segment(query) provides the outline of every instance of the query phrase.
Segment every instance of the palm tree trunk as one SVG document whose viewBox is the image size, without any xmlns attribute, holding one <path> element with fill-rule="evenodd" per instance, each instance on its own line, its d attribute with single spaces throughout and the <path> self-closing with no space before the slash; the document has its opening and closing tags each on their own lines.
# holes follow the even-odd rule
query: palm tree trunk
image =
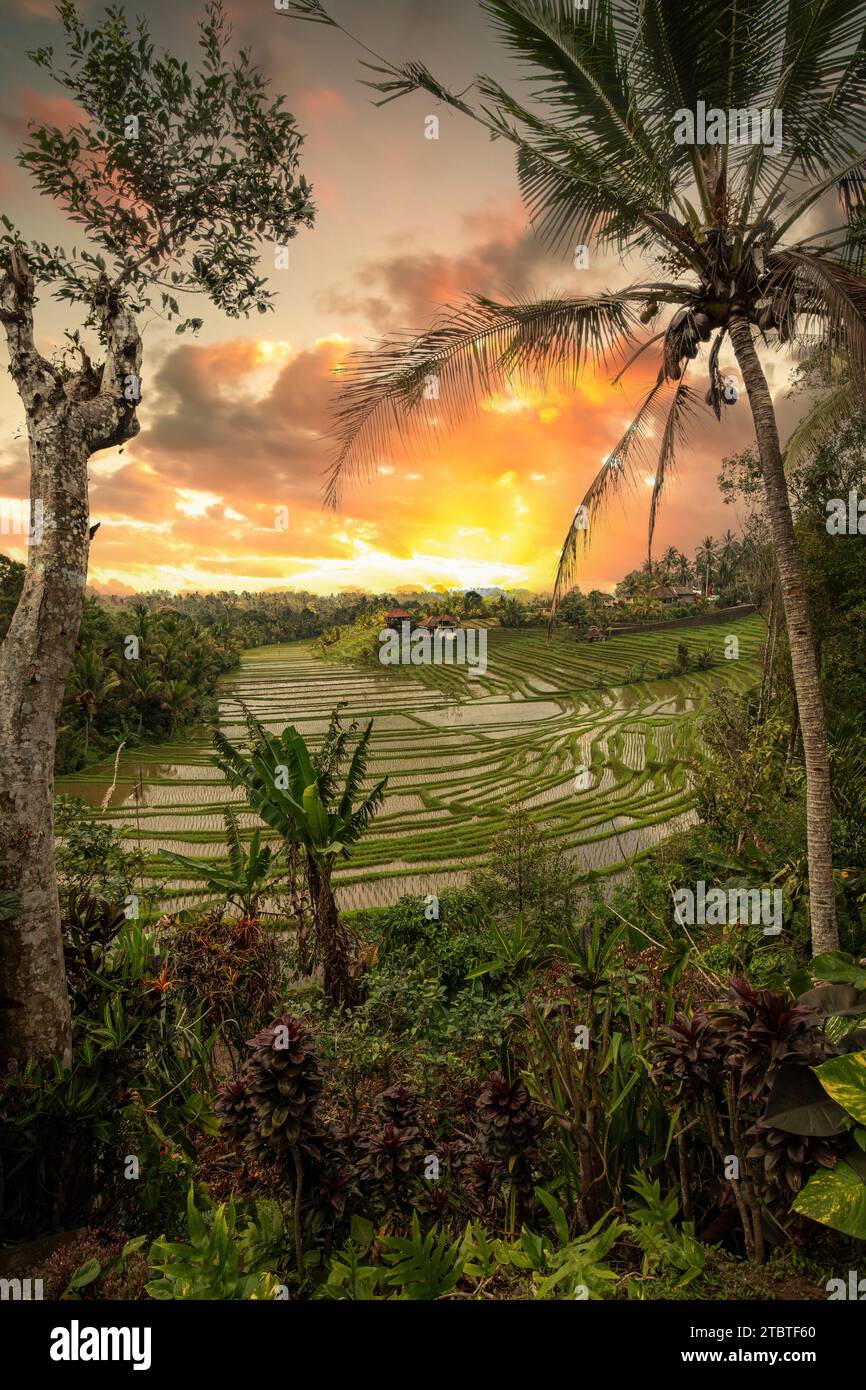
<svg viewBox="0 0 866 1390">
<path fill-rule="evenodd" d="M 794 684 L 806 766 L 806 805 L 811 929 L 813 954 L 839 949 L 832 864 L 832 819 L 830 766 L 826 717 L 804 582 L 796 546 L 794 528 L 773 403 L 747 320 L 732 318 L 729 332 L 750 401 L 762 467 L 765 493 L 789 639 Z"/>
</svg>

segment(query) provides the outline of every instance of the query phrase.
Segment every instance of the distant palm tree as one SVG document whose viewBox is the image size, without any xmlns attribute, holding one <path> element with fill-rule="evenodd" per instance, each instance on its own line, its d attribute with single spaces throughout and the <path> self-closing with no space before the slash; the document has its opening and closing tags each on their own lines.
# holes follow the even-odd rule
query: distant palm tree
<svg viewBox="0 0 866 1390">
<path fill-rule="evenodd" d="M 503 303 L 475 294 L 418 337 L 394 336 L 344 367 L 339 446 L 327 496 L 335 503 L 343 480 L 368 471 L 402 410 L 435 432 L 424 387 L 433 375 L 439 383 L 435 417 L 458 417 L 474 399 L 555 367 L 571 379 L 588 363 L 631 352 L 617 379 L 636 357 L 657 346 L 659 371 L 635 418 L 582 499 L 591 516 L 634 475 L 635 466 L 652 446 L 658 453 L 649 517 L 649 544 L 677 446 L 701 400 L 684 378 L 703 344 L 709 344 L 707 402 L 719 420 L 737 397 L 720 369 L 720 351 L 728 343 L 738 363 L 753 417 L 789 639 L 806 766 L 809 881 L 813 949 L 838 948 L 832 866 L 830 769 L 824 704 L 773 403 L 754 337 L 793 345 L 817 336 L 826 349 L 843 342 L 861 400 L 866 396 L 866 279 L 860 274 L 866 230 L 860 199 L 866 150 L 866 7 L 861 0 L 758 0 L 745 7 L 740 0 L 595 0 L 585 12 L 568 0 L 483 0 L 508 48 L 535 80 L 531 106 L 487 75 L 475 79 L 478 104 L 451 92 L 421 63 L 376 62 L 383 103 L 422 89 L 515 146 L 520 187 L 536 226 L 552 245 L 573 247 L 595 242 L 652 259 L 658 277 L 612 292 Z M 693 126 L 698 100 L 709 110 L 768 111 L 783 136 L 710 144 Z M 572 522 L 563 546 L 551 609 L 573 581 L 579 549 L 590 533 Z M 286 14 L 340 28 L 319 0 L 287 0 Z M 821 200 L 836 189 L 843 199 L 837 225 L 824 232 L 811 231 Z"/>
<path fill-rule="evenodd" d="M 193 685 L 182 679 L 171 679 L 165 682 L 161 697 L 161 703 L 163 707 L 169 713 L 170 733 L 173 735 L 179 722 L 191 713 L 196 703 L 196 691 Z"/>
<path fill-rule="evenodd" d="M 707 535 L 695 554 L 695 569 L 699 580 L 703 577 L 703 585 L 705 597 L 709 593 L 710 575 L 716 560 L 716 545 L 713 537 Z"/>
<path fill-rule="evenodd" d="M 68 684 L 68 695 L 83 713 L 85 724 L 84 758 L 87 758 L 91 725 L 100 706 L 120 683 L 119 674 L 92 648 L 84 648 L 76 652 Z"/>
<path fill-rule="evenodd" d="M 675 577 L 677 562 L 679 557 L 679 553 L 676 547 L 671 544 L 665 551 L 660 560 L 660 565 L 667 581 Z"/>
<path fill-rule="evenodd" d="M 721 584 L 729 583 L 735 576 L 740 557 L 741 547 L 739 542 L 729 528 L 721 538 L 718 549 L 719 580 Z"/>
<path fill-rule="evenodd" d="M 674 577 L 680 584 L 685 585 L 690 584 L 694 578 L 694 573 L 692 565 L 688 557 L 683 552 L 678 552 L 674 570 Z"/>
<path fill-rule="evenodd" d="M 128 663 L 133 668 L 124 674 L 127 691 L 127 702 L 137 710 L 138 720 L 138 735 L 141 736 L 144 715 L 148 705 L 152 703 L 157 704 L 161 702 L 165 693 L 165 688 L 159 676 L 147 667 L 136 669 L 138 663 Z"/>
<path fill-rule="evenodd" d="M 508 597 L 502 604 L 499 610 L 500 625 L 509 628 L 519 628 L 525 625 L 525 614 L 521 604 L 515 597 Z"/>
</svg>

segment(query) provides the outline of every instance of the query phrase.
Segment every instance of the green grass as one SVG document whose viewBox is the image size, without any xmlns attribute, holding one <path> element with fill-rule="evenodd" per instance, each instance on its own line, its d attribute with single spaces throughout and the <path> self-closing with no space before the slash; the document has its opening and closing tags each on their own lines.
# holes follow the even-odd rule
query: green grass
<svg viewBox="0 0 866 1390">
<path fill-rule="evenodd" d="M 542 630 L 490 630 L 486 676 L 448 666 L 369 670 L 321 659 L 304 642 L 246 652 L 240 671 L 225 681 L 220 706 L 221 723 L 230 737 L 243 738 L 237 701 L 242 700 L 273 730 L 293 722 L 314 744 L 324 731 L 331 707 L 345 699 L 348 718 L 375 719 L 370 776 L 390 775 L 385 805 L 349 862 L 341 861 L 336 876 L 344 907 L 376 905 L 408 892 L 436 892 L 464 879 L 467 870 L 483 861 L 511 806 L 522 802 L 549 837 L 572 850 L 582 867 L 599 874 L 649 848 L 688 816 L 692 805 L 684 766 L 696 746 L 696 713 L 708 690 L 722 682 L 738 690 L 754 681 L 763 630 L 761 619 L 753 617 L 731 624 L 633 635 L 590 646 L 559 637 L 548 642 Z M 209 759 L 209 744 L 205 738 L 121 755 L 117 787 L 106 815 L 127 839 L 155 852 L 162 846 L 200 855 L 222 851 L 222 809 L 237 803 Z M 673 661 L 679 641 L 695 654 L 709 647 L 718 663 L 707 671 L 659 682 L 652 674 Z M 82 777 L 58 779 L 58 790 L 81 795 L 98 807 L 111 782 L 114 767 L 108 763 Z M 739 661 L 724 660 L 725 638 L 731 630 L 741 639 Z M 581 763 L 591 767 L 591 786 L 575 792 L 574 771 Z M 145 794 L 138 808 L 131 795 L 140 767 Z M 645 661 L 645 680 L 616 685 Z M 241 813 L 241 825 L 251 831 L 257 818 Z M 166 867 L 154 861 L 153 875 L 163 877 Z M 165 889 L 179 886 L 169 873 Z"/>
</svg>

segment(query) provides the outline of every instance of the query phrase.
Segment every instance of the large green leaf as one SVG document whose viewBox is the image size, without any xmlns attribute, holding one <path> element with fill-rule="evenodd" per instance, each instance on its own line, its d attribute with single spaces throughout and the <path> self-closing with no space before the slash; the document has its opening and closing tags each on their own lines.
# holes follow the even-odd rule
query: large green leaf
<svg viewBox="0 0 866 1390">
<path fill-rule="evenodd" d="M 826 1092 L 860 1124 L 866 1124 L 866 1050 L 833 1058 L 814 1070 Z"/>
<path fill-rule="evenodd" d="M 810 967 L 812 973 L 815 978 L 833 983 L 848 984 L 860 989 L 866 988 L 866 970 L 855 963 L 852 957 L 840 951 L 825 952 L 813 958 Z"/>
<path fill-rule="evenodd" d="M 793 1203 L 793 1210 L 831 1228 L 861 1239 L 866 1239 L 866 1184 L 847 1163 L 841 1161 L 833 1171 L 821 1170 L 812 1176 Z"/>
<path fill-rule="evenodd" d="M 329 838 L 329 824 L 327 812 L 319 795 L 317 786 L 314 782 L 305 788 L 303 795 L 303 807 L 310 829 L 313 842 L 317 848 L 322 849 L 328 845 Z"/>
</svg>

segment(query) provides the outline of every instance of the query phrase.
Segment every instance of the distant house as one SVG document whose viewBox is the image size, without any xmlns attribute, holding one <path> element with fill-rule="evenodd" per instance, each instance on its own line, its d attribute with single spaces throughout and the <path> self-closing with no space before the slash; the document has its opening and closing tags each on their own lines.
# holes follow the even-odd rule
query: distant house
<svg viewBox="0 0 866 1390">
<path fill-rule="evenodd" d="M 451 615 L 444 614 L 437 616 L 429 616 L 421 622 L 420 627 L 431 632 L 439 628 L 450 630 L 454 630 L 459 628 L 460 624 L 459 620 Z"/>
<path fill-rule="evenodd" d="M 396 608 L 386 612 L 385 622 L 387 627 L 396 631 L 401 631 L 403 622 L 412 622 L 412 615 L 404 609 L 400 608 Z"/>
<path fill-rule="evenodd" d="M 698 602 L 701 597 L 700 592 L 688 586 L 676 585 L 663 585 L 653 590 L 650 596 L 664 606 L 671 606 Z"/>
</svg>

